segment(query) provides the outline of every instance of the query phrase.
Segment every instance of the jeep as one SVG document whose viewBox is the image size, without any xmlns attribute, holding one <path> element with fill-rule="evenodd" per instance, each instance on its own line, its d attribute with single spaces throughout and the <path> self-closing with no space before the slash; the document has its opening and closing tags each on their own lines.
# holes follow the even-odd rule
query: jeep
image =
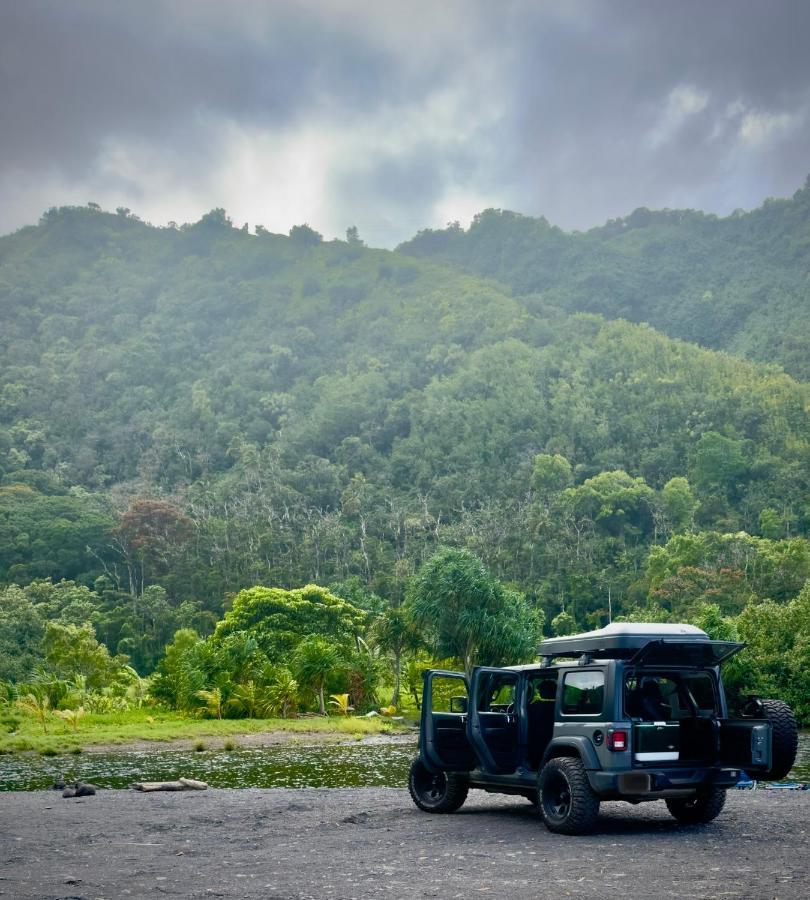
<svg viewBox="0 0 810 900">
<path fill-rule="evenodd" d="M 537 805 L 548 830 L 565 834 L 583 834 L 595 828 L 601 800 L 623 800 L 634 803 L 663 799 L 672 815 L 682 824 L 708 823 L 724 808 L 726 789 L 735 785 L 744 771 L 757 780 L 784 779 L 796 759 L 798 731 L 792 711 L 781 701 L 750 698 L 736 718 L 730 718 L 719 665 L 744 647 L 742 643 L 714 640 L 692 625 L 615 623 L 597 631 L 542 641 L 539 648 L 540 663 L 505 667 L 474 667 L 469 677 L 460 672 L 432 670 L 425 672 L 418 756 L 410 767 L 409 790 L 415 804 L 428 813 L 450 813 L 462 807 L 470 788 L 525 797 Z"/>
</svg>

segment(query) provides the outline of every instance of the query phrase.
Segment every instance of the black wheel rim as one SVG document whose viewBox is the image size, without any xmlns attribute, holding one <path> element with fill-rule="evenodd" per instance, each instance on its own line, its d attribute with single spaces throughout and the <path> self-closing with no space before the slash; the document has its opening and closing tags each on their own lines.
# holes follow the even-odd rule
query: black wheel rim
<svg viewBox="0 0 810 900">
<path fill-rule="evenodd" d="M 546 779 L 543 790 L 543 804 L 546 812 L 552 819 L 564 820 L 571 811 L 571 796 L 570 787 L 566 778 L 562 774 L 553 773 Z"/>
<path fill-rule="evenodd" d="M 445 797 L 447 790 L 447 777 L 445 773 L 441 772 L 433 774 L 422 768 L 414 774 L 414 785 L 421 800 L 428 805 L 435 805 L 441 802 Z"/>
</svg>

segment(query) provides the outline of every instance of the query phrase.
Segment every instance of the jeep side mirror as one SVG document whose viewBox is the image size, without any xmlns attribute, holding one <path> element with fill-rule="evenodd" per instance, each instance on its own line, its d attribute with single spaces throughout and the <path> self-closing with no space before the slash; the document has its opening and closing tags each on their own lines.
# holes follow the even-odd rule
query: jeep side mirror
<svg viewBox="0 0 810 900">
<path fill-rule="evenodd" d="M 450 713 L 467 713 L 468 709 L 468 698 L 465 696 L 454 696 L 450 698 Z"/>
</svg>

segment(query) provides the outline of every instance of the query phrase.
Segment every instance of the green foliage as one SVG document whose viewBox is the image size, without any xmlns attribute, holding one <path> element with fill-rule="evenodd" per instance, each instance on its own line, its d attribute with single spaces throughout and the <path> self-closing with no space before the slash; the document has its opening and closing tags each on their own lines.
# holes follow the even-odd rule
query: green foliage
<svg viewBox="0 0 810 900">
<path fill-rule="evenodd" d="M 767 600 L 747 606 L 736 620 L 740 637 L 748 643 L 747 653 L 751 660 L 751 670 L 747 686 L 750 692 L 785 700 L 791 705 L 800 721 L 810 721 L 810 581 L 795 598 L 784 605 Z"/>
<path fill-rule="evenodd" d="M 41 693 L 32 691 L 20 697 L 17 701 L 17 705 L 20 710 L 36 718 L 41 724 L 43 729 L 43 733 L 47 733 L 47 724 L 51 709 L 51 705 L 47 696 Z"/>
<path fill-rule="evenodd" d="M 112 216 L 88 207 L 50 210 L 40 225 L 0 239 L 0 609 L 0 678 L 41 686 L 56 703 L 86 708 L 145 703 L 147 695 L 191 713 L 208 703 L 199 692 L 220 692 L 222 715 L 246 715 L 228 700 L 249 683 L 279 715 L 293 715 L 315 690 L 288 672 L 302 638 L 319 634 L 339 651 L 324 688 L 363 708 L 385 687 L 399 703 L 401 673 L 413 697 L 420 640 L 440 654 L 484 661 L 530 659 L 543 621 L 554 631 L 598 627 L 613 613 L 687 617 L 714 606 L 729 620 L 769 600 L 781 609 L 795 599 L 807 578 L 810 522 L 810 397 L 807 386 L 777 370 L 692 346 L 622 319 L 650 322 L 668 333 L 808 373 L 804 256 L 809 192 L 724 221 L 694 213 L 641 211 L 586 234 L 567 235 L 543 221 L 488 210 L 469 228 L 424 233 L 397 254 L 366 248 L 353 228 L 345 241 L 326 241 L 305 224 L 283 236 L 236 229 L 221 208 L 182 228 L 154 229 L 124 211 Z M 432 559 L 441 546 L 479 558 L 470 598 L 452 586 L 472 564 L 463 556 L 445 570 Z M 100 648 L 129 658 L 135 678 L 120 667 L 77 688 L 74 677 L 106 666 Z M 410 619 L 401 612 L 408 593 L 431 611 Z M 356 649 L 366 633 L 373 653 Z M 315 579 L 331 589 L 298 586 Z"/>
<path fill-rule="evenodd" d="M 389 608 L 378 617 L 372 626 L 369 637 L 372 644 L 389 655 L 394 677 L 393 693 L 390 705 L 398 707 L 400 700 L 402 663 L 403 655 L 417 651 L 422 646 L 422 637 L 407 610 L 403 606 Z"/>
<path fill-rule="evenodd" d="M 559 637 L 573 634 L 577 632 L 577 626 L 574 617 L 564 611 L 562 611 L 552 619 L 551 624 L 552 635 Z"/>
<path fill-rule="evenodd" d="M 696 446 L 693 468 L 694 482 L 706 491 L 721 490 L 726 492 L 732 490 L 738 481 L 746 472 L 746 464 L 743 449 L 739 441 L 710 430 L 702 434 Z"/>
<path fill-rule="evenodd" d="M 61 677 L 72 677 L 79 674 L 85 679 L 89 690 L 99 690 L 115 680 L 126 660 L 125 656 L 112 657 L 105 645 L 98 643 L 93 628 L 88 622 L 80 626 L 55 622 L 49 622 L 46 626 L 43 641 L 45 660 L 50 670 Z"/>
<path fill-rule="evenodd" d="M 341 694 L 334 694 L 330 695 L 329 706 L 334 708 L 337 713 L 341 715 L 347 716 L 354 708 L 350 706 L 348 693 L 343 693 Z"/>
<path fill-rule="evenodd" d="M 21 589 L 13 585 L 0 591 L 0 680 L 17 681 L 24 681 L 42 659 L 41 641 L 44 634 L 44 620 L 27 594 Z"/>
<path fill-rule="evenodd" d="M 672 532 L 682 532 L 691 528 L 699 504 L 687 479 L 683 477 L 675 477 L 666 482 L 661 492 L 660 501 L 660 507 L 667 527 L 666 530 Z"/>
<path fill-rule="evenodd" d="M 240 716 L 251 718 L 263 717 L 267 710 L 267 703 L 261 686 L 252 679 L 248 679 L 245 683 L 235 685 L 227 702 L 228 707 L 232 709 Z"/>
<path fill-rule="evenodd" d="M 674 535 L 664 546 L 653 547 L 648 556 L 647 569 L 652 599 L 672 610 L 675 616 L 688 614 L 691 608 L 702 602 L 716 603 L 725 615 L 740 612 L 748 603 L 762 599 L 771 599 L 783 602 L 797 595 L 810 575 L 810 544 L 802 539 L 781 540 L 775 541 L 746 534 L 720 534 L 716 532 L 705 532 L 697 534 Z"/>
<path fill-rule="evenodd" d="M 193 629 L 180 629 L 174 636 L 173 640 L 166 648 L 165 653 L 158 666 L 152 684 L 151 691 L 154 697 L 175 709 L 188 710 L 196 707 L 199 691 L 207 689 L 206 655 L 204 651 L 204 642 L 200 640 L 199 636 Z"/>
<path fill-rule="evenodd" d="M 61 719 L 74 733 L 78 731 L 80 721 L 87 714 L 83 707 L 79 707 L 75 709 L 54 710 L 54 715 Z"/>
<path fill-rule="evenodd" d="M 468 672 L 476 665 L 490 665 L 526 661 L 534 656 L 541 629 L 541 622 L 536 611 L 530 608 L 522 594 L 507 589 L 488 573 L 480 559 L 468 551 L 446 548 L 437 552 L 421 570 L 409 601 L 409 609 L 415 623 L 422 628 L 436 655 L 459 658 Z"/>
<path fill-rule="evenodd" d="M 212 718 L 222 719 L 223 715 L 223 696 L 222 691 L 218 686 L 210 690 L 199 689 L 195 692 L 195 696 L 204 702 L 203 713 Z"/>
<path fill-rule="evenodd" d="M 531 479 L 532 488 L 540 494 L 558 493 L 570 485 L 573 479 L 572 469 L 569 461 L 559 454 L 539 454 L 535 456 Z"/>
<path fill-rule="evenodd" d="M 425 230 L 398 249 L 414 258 L 447 261 L 461 270 L 507 283 L 519 297 L 569 312 L 598 312 L 612 318 L 649 323 L 669 335 L 767 362 L 777 361 L 805 380 L 810 373 L 810 321 L 807 316 L 806 256 L 810 230 L 810 186 L 809 182 L 789 200 L 768 200 L 757 210 L 722 218 L 692 210 L 639 210 L 586 232 L 565 233 L 544 220 L 492 209 L 479 213 L 466 233 L 455 224 L 441 231 Z"/>
<path fill-rule="evenodd" d="M 281 666 L 273 668 L 269 673 L 269 677 L 265 692 L 268 711 L 270 715 L 286 718 L 295 714 L 299 700 L 299 684 L 288 668 Z"/>
<path fill-rule="evenodd" d="M 39 577 L 74 578 L 85 573 L 91 564 L 87 550 L 102 550 L 106 534 L 114 523 L 103 497 L 89 494 L 81 488 L 74 488 L 69 492 L 61 485 L 56 486 L 56 495 L 43 493 L 21 482 L 0 486 L 0 577 L 3 573 L 6 580 L 24 584 Z M 13 478 L 21 478 L 30 473 L 14 473 Z M 4 444 L 0 436 L 0 456 Z"/>
<path fill-rule="evenodd" d="M 276 663 L 287 657 L 307 634 L 320 634 L 341 645 L 349 647 L 364 628 L 365 616 L 362 611 L 314 584 L 288 591 L 278 588 L 256 587 L 241 591 L 234 599 L 232 607 L 218 624 L 213 636 L 213 645 L 220 644 L 229 637 L 240 632 L 249 632 L 269 660 Z"/>
<path fill-rule="evenodd" d="M 292 659 L 293 670 L 299 683 L 305 690 L 309 690 L 317 696 L 320 715 L 326 715 L 324 688 L 327 680 L 334 672 L 340 663 L 341 657 L 339 648 L 333 644 L 316 634 L 311 634 L 298 643 Z"/>
</svg>

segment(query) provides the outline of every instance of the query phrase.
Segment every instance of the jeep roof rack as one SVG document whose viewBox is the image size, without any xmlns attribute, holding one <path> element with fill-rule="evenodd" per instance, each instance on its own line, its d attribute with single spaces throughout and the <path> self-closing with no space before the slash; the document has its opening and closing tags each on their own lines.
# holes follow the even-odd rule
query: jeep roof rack
<svg viewBox="0 0 810 900">
<path fill-rule="evenodd" d="M 652 641 L 670 641 L 680 643 L 698 641 L 709 641 L 708 634 L 695 626 L 683 624 L 639 623 L 613 623 L 601 629 L 569 636 L 547 639 L 540 643 L 538 650 L 540 656 L 549 661 L 555 657 L 566 656 L 575 657 L 585 654 L 591 657 L 610 658 L 630 658 Z"/>
</svg>

